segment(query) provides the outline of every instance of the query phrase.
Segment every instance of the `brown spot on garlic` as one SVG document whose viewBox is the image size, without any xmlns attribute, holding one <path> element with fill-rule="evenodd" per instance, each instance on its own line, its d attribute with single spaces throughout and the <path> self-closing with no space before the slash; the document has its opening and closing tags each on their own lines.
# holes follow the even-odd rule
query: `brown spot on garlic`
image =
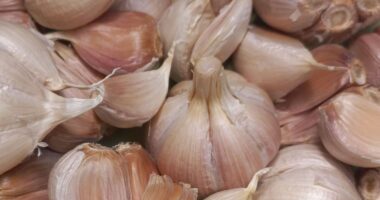
<svg viewBox="0 0 380 200">
<path fill-rule="evenodd" d="M 358 186 L 358 190 L 363 198 L 363 200 L 376 200 L 380 198 L 380 176 L 379 169 L 365 169 L 361 174 L 359 180 Z"/>
</svg>

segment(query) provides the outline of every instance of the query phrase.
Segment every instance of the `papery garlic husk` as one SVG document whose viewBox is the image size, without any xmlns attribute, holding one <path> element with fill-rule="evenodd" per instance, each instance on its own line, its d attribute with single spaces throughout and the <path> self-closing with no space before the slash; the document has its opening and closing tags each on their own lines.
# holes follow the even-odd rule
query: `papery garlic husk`
<svg viewBox="0 0 380 200">
<path fill-rule="evenodd" d="M 372 169 L 365 169 L 360 175 L 358 185 L 358 190 L 364 200 L 376 200 L 380 199 L 380 173 L 379 168 L 376 168 Z"/>
<path fill-rule="evenodd" d="M 24 10 L 24 0 L 1 0 L 0 3 L 0 12 L 7 11 L 11 11 Z"/>
<path fill-rule="evenodd" d="M 322 12 L 327 9 L 330 4 L 332 0 L 254 0 L 254 6 L 257 13 L 266 23 L 275 28 L 282 31 L 290 33 L 294 33 L 308 28 L 314 25 L 319 19 Z"/>
<path fill-rule="evenodd" d="M 280 121 L 281 131 L 281 145 L 284 146 L 305 143 L 319 143 L 320 141 L 318 130 L 319 114 L 318 109 L 314 109 L 309 111 L 292 116 L 288 116 Z"/>
<path fill-rule="evenodd" d="M 85 142 L 95 142 L 101 139 L 106 129 L 105 124 L 101 122 L 92 109 L 75 118 L 69 120 L 59 125 L 51 131 L 45 139 L 49 146 L 49 148 L 59 152 L 66 152 L 72 149 L 78 145 Z M 66 81 L 74 84 L 83 85 L 89 85 L 100 81 L 103 77 L 99 74 L 84 64 L 75 53 L 73 49 L 61 43 L 57 43 L 54 45 L 55 51 L 53 57 L 56 62 L 56 65 L 61 77 Z M 91 95 L 91 91 L 71 88 L 57 92 L 62 96 L 68 98 L 85 98 Z"/>
<path fill-rule="evenodd" d="M 193 48 L 197 40 L 201 34 L 210 24 L 215 17 L 210 4 L 210 0 L 176 0 L 164 13 L 159 22 L 158 27 L 163 44 L 165 54 L 167 54 L 175 41 L 176 44 L 175 54 L 173 60 L 173 66 L 171 74 L 171 78 L 176 81 L 180 81 L 192 78 L 192 64 L 190 63 L 190 59 Z"/>
<path fill-rule="evenodd" d="M 43 190 L 27 194 L 21 196 L 16 198 L 9 199 L 10 200 L 49 200 L 48 192 L 46 188 L 45 190 Z M 4 199 L 7 200 L 8 200 L 8 199 Z"/>
<path fill-rule="evenodd" d="M 334 159 L 320 146 L 309 144 L 302 144 L 288 147 L 281 150 L 274 161 L 269 165 L 270 169 L 269 173 L 265 174 L 261 180 L 258 189 L 254 195 L 253 200 L 269 200 L 280 199 L 303 200 L 359 200 L 361 199 L 356 189 L 352 171 Z"/>
<path fill-rule="evenodd" d="M 35 200 L 40 200 L 35 197 L 37 192 L 41 192 L 47 190 L 47 185 L 50 171 L 58 160 L 61 155 L 47 150 L 42 150 L 40 156 L 36 151 L 32 156 L 16 167 L 4 174 L 0 176 L 0 199 L 33 199 L 32 197 L 33 195 Z M 44 199 L 49 199 L 47 194 L 45 191 L 45 196 L 39 195 L 40 197 L 44 197 Z"/>
<path fill-rule="evenodd" d="M 160 68 L 158 69 L 142 72 L 138 72 L 112 77 L 104 82 L 104 89 L 105 93 L 104 100 L 95 110 L 100 119 L 113 126 L 120 128 L 128 128 L 141 126 L 152 118 L 158 111 L 165 100 L 169 87 L 169 79 L 173 58 L 173 47 L 167 58 Z"/>
<path fill-rule="evenodd" d="M 25 6 L 28 12 L 39 24 L 48 28 L 59 30 L 65 30 L 74 29 L 85 25 L 94 20 L 100 16 L 108 10 L 113 4 L 114 0 L 99 0 L 95 1 L 89 0 L 68 0 L 64 1 L 50 0 L 25 0 Z"/>
<path fill-rule="evenodd" d="M 376 88 L 369 86 L 351 88 L 339 94 L 329 102 L 319 108 L 320 112 L 320 123 L 323 130 L 320 135 L 323 143 L 329 153 L 341 161 L 354 166 L 365 167 L 380 167 L 380 150 L 379 146 L 380 140 L 378 136 L 379 124 L 378 122 L 380 114 L 380 104 L 379 100 L 380 96 L 380 91 Z"/>
<path fill-rule="evenodd" d="M 264 175 L 269 172 L 270 168 L 264 168 L 256 173 L 247 187 L 248 188 L 237 188 L 224 191 L 218 192 L 206 198 L 205 200 L 252 200 L 252 197 L 257 188 L 258 183 L 260 178 Z"/>
<path fill-rule="evenodd" d="M 32 30 L 28 30 L 20 25 L 7 22 L 3 21 L 0 21 L 0 50 L 4 51 L 10 54 L 26 69 L 23 70 L 27 71 L 35 77 L 49 89 L 52 90 L 58 90 L 62 89 L 66 86 L 61 78 L 60 78 L 54 62 L 51 56 L 52 51 L 52 44 L 36 31 Z"/>
<path fill-rule="evenodd" d="M 138 144 L 123 144 L 119 145 L 113 149 L 96 144 L 85 143 L 78 146 L 63 156 L 54 167 L 50 174 L 49 183 L 49 196 L 51 200 L 88 200 L 101 199 L 124 200 L 140 200 L 147 184 L 151 173 L 157 173 L 155 166 L 148 153 Z"/>
<path fill-rule="evenodd" d="M 41 140 L 56 126 L 64 121 L 77 116 L 97 106 L 103 100 L 101 93 L 92 99 L 64 98 L 53 93 L 40 84 L 37 79 L 27 72 L 15 59 L 4 51 L 0 51 L 0 122 L 0 175 L 23 161 L 27 156 L 31 154 Z"/>
<path fill-rule="evenodd" d="M 352 85 L 362 85 L 366 83 L 366 77 L 364 67 L 363 65 L 353 54 L 340 45 L 328 44 L 327 45 L 323 45 L 317 48 L 312 51 L 313 56 L 318 62 L 326 65 L 342 67 L 342 70 L 336 71 L 317 70 L 313 72 L 308 80 L 296 88 L 282 99 L 285 100 L 276 105 L 277 109 L 288 115 L 292 115 L 301 113 L 311 109 L 320 104 L 335 94 L 339 91 Z"/>
<path fill-rule="evenodd" d="M 232 0 L 229 4 L 222 9 L 219 14 L 212 22 L 204 31 L 200 36 L 195 45 L 192 52 L 191 59 L 192 63 L 196 64 L 201 57 L 213 56 L 217 58 L 223 62 L 229 58 L 236 49 L 243 39 L 248 29 L 248 25 L 250 21 L 252 12 L 252 0 Z"/>
<path fill-rule="evenodd" d="M 169 7 L 172 2 L 172 0 L 116 0 L 112 8 L 112 9 L 116 10 L 125 11 L 135 11 L 145 13 L 153 17 L 158 21 L 161 17 L 164 11 Z"/>
<path fill-rule="evenodd" d="M 97 20 L 85 26 L 71 31 L 59 32 L 48 34 L 47 37 L 53 39 L 61 39 L 70 41 L 81 58 L 90 66 L 104 75 L 108 75 L 116 68 L 120 68 L 116 73 L 121 74 L 145 70 L 144 66 L 150 63 L 154 60 L 158 60 L 162 55 L 162 48 L 155 21 L 151 16 L 137 12 L 114 11 L 108 13 Z"/>
<path fill-rule="evenodd" d="M 229 4 L 232 0 L 210 0 L 211 2 L 211 4 L 215 13 L 218 14 L 223 7 Z"/>
<path fill-rule="evenodd" d="M 192 84 L 181 84 L 174 87 L 175 92 L 166 101 L 157 115 L 153 118 L 148 126 L 148 147 L 153 156 L 157 161 L 158 167 L 161 173 L 169 175 L 175 181 L 183 181 L 199 189 L 199 196 L 202 198 L 217 191 L 239 187 L 245 187 L 256 172 L 267 165 L 278 151 L 280 139 L 280 132 L 272 102 L 264 91 L 255 86 L 243 80 L 235 78 L 229 79 L 231 73 L 225 73 L 221 61 L 213 57 L 204 57 L 196 65 Z"/>
<path fill-rule="evenodd" d="M 294 38 L 274 32 L 257 27 L 250 27 L 249 30 L 234 56 L 234 66 L 237 71 L 249 81 L 256 84 L 265 90 L 266 90 L 273 100 L 277 100 L 284 96 L 308 79 L 313 71 L 320 69 L 324 70 L 329 69 L 329 67 L 317 62 L 306 47 L 298 40 Z"/>
<path fill-rule="evenodd" d="M 152 174 L 150 177 L 149 182 L 143 194 L 142 199 L 143 200 L 197 200 L 197 189 L 191 188 L 191 186 L 190 185 L 181 183 L 182 184 L 173 183 L 172 179 L 168 176 L 160 176 L 156 174 Z"/>
<path fill-rule="evenodd" d="M 354 42 L 350 47 L 350 51 L 362 62 L 365 69 L 367 78 L 367 82 L 372 85 L 378 87 L 380 86 L 380 57 L 378 56 L 380 52 L 380 35 L 375 33 L 370 33 L 361 36 L 356 40 Z"/>
<path fill-rule="evenodd" d="M 0 12 L 0 20 L 7 21 L 9 22 L 23 25 L 26 28 L 35 28 L 35 25 L 33 21 L 29 15 L 26 12 L 22 11 L 9 11 L 7 12 Z"/>
</svg>

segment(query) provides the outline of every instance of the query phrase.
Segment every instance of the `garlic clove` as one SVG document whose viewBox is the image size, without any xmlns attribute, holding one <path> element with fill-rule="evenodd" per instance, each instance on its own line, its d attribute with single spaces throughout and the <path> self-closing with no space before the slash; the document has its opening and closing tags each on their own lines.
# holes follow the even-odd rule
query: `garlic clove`
<svg viewBox="0 0 380 200">
<path fill-rule="evenodd" d="M 379 102 L 380 92 L 375 87 L 358 87 L 356 88 L 352 88 L 343 92 L 326 104 L 320 107 L 320 119 L 322 131 L 320 135 L 323 143 L 327 150 L 335 157 L 339 160 L 354 166 L 367 167 L 376 167 L 380 166 L 380 160 L 378 155 L 380 151 L 379 147 L 380 139 L 377 135 L 378 125 L 377 121 L 378 121 L 380 111 Z"/>
<path fill-rule="evenodd" d="M 43 150 L 41 156 L 38 156 L 36 152 L 33 156 L 29 158 L 15 168 L 0 176 L 0 199 L 35 199 L 37 200 L 36 196 L 38 196 L 42 199 L 48 199 L 48 196 L 46 192 L 48 179 L 50 171 L 58 160 L 61 155 L 47 150 Z M 35 193 L 39 193 L 38 195 Z"/>
<path fill-rule="evenodd" d="M 24 0 L 4 0 L 0 1 L 0 12 L 9 11 L 24 10 Z"/>
<path fill-rule="evenodd" d="M 39 191 L 28 194 L 12 199 L 13 200 L 49 200 L 48 193 L 48 191 L 46 190 L 42 190 L 40 191 Z"/>
<path fill-rule="evenodd" d="M 370 0 L 354 0 L 360 19 L 364 25 L 364 26 L 369 25 L 379 19 L 380 15 L 380 2 L 375 0 L 376 1 Z"/>
<path fill-rule="evenodd" d="M 249 81 L 256 84 L 268 92 L 273 100 L 277 100 L 283 97 L 305 81 L 308 80 L 312 72 L 319 69 L 325 70 L 334 67 L 330 67 L 317 62 L 303 44 L 296 39 L 274 32 L 257 27 L 251 27 L 234 56 L 234 66 L 237 71 Z"/>
<path fill-rule="evenodd" d="M 105 93 L 104 100 L 95 110 L 100 119 L 113 126 L 121 128 L 127 128 L 141 126 L 152 118 L 158 111 L 165 99 L 169 88 L 169 78 L 173 57 L 173 48 L 168 57 L 159 69 L 143 72 L 138 72 L 117 76 L 109 79 L 104 82 L 104 89 Z"/>
<path fill-rule="evenodd" d="M 108 75 L 116 68 L 120 68 L 116 73 L 120 74 L 133 72 L 135 71 L 144 70 L 144 66 L 151 62 L 158 59 L 162 56 L 161 44 L 154 19 L 146 14 L 135 12 L 115 12 L 108 13 L 97 20 L 87 25 L 77 29 L 69 31 L 52 33 L 46 36 L 51 39 L 62 39 L 67 40 L 73 43 L 75 49 L 81 58 L 90 66 L 104 75 Z"/>
<path fill-rule="evenodd" d="M 143 200 L 196 200 L 197 198 L 197 189 L 193 189 L 190 185 L 186 184 L 179 184 L 173 183 L 172 179 L 170 177 L 166 176 L 161 176 L 154 174 L 153 173 L 150 177 L 149 182 L 143 194 L 142 199 Z"/>
<path fill-rule="evenodd" d="M 112 8 L 112 9 L 116 10 L 125 11 L 135 11 L 145 13 L 153 17 L 158 21 L 161 17 L 164 11 L 169 7 L 172 2 L 172 0 L 115 0 L 115 2 Z"/>
<path fill-rule="evenodd" d="M 211 2 L 213 9 L 216 14 L 218 14 L 222 9 L 223 8 L 231 2 L 233 0 L 211 0 Z"/>
<path fill-rule="evenodd" d="M 358 186 L 358 190 L 364 200 L 376 200 L 380 198 L 380 173 L 378 168 L 373 168 L 375 169 L 366 169 L 360 176 Z"/>
<path fill-rule="evenodd" d="M 236 49 L 240 43 L 243 39 L 247 31 L 249 22 L 251 17 L 252 9 L 252 0 L 232 0 L 230 4 L 229 4 L 223 8 L 220 13 L 204 31 L 200 36 L 195 45 L 192 52 L 191 59 L 192 63 L 196 64 L 201 57 L 214 56 L 223 62 L 229 58 Z"/>
<path fill-rule="evenodd" d="M 257 13 L 266 23 L 275 28 L 282 31 L 290 33 L 294 33 L 308 28 L 314 25 L 318 21 L 320 17 L 322 12 L 328 8 L 332 0 L 254 0 L 254 6 Z"/>
<path fill-rule="evenodd" d="M 173 60 L 173 66 L 171 74 L 171 78 L 177 81 L 188 79 L 191 79 L 192 75 L 192 66 L 190 62 L 190 59 L 193 48 L 197 40 L 204 30 L 208 27 L 215 16 L 211 8 L 210 1 L 208 0 L 177 0 L 166 10 L 158 23 L 158 28 L 163 43 L 165 55 L 167 54 L 175 41 L 176 43 L 175 53 Z"/>
<path fill-rule="evenodd" d="M 279 144 L 279 128 L 274 113 L 273 105 L 265 92 L 253 85 L 235 78 L 230 82 L 228 73 L 224 74 L 221 62 L 217 58 L 207 57 L 202 59 L 196 64 L 192 88 L 188 90 L 186 85 L 181 86 L 183 90 L 178 90 L 169 97 L 159 112 L 151 121 L 148 128 L 148 147 L 153 156 L 157 161 L 160 172 L 167 174 L 175 181 L 184 181 L 199 189 L 199 194 L 201 198 L 220 190 L 246 186 L 255 172 L 264 167 L 274 156 L 278 150 Z"/>
<path fill-rule="evenodd" d="M 0 20 L 7 21 L 13 23 L 21 24 L 22 25 L 26 28 L 35 28 L 35 25 L 30 16 L 26 13 L 22 11 L 9 11 L 7 12 L 0 12 Z"/>
<path fill-rule="evenodd" d="M 99 0 L 95 2 L 91 0 L 83 0 L 79 1 L 75 0 L 62 1 L 48 0 L 25 0 L 25 6 L 27 10 L 38 23 L 48 28 L 59 30 L 65 30 L 77 28 L 87 24 L 95 19 L 100 16 L 107 11 L 114 1 L 112 0 Z"/>
</svg>

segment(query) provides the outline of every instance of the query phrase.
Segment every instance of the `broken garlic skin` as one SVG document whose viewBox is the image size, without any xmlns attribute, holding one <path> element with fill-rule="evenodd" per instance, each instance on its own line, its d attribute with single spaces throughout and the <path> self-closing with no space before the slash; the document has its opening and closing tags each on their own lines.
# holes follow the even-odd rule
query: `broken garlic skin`
<svg viewBox="0 0 380 200">
<path fill-rule="evenodd" d="M 192 85 L 187 82 L 181 83 L 170 92 L 169 97 L 159 112 L 149 124 L 148 137 L 148 145 L 153 157 L 157 160 L 159 171 L 172 177 L 174 181 L 184 181 L 199 189 L 199 197 L 204 197 L 217 191 L 233 188 L 246 186 L 255 172 L 264 167 L 270 162 L 278 151 L 280 140 L 280 132 L 278 123 L 274 113 L 274 106 L 266 93 L 254 85 L 250 84 L 238 75 L 222 70 L 221 62 L 215 58 L 209 57 L 200 60 L 196 67 Z"/>
</svg>

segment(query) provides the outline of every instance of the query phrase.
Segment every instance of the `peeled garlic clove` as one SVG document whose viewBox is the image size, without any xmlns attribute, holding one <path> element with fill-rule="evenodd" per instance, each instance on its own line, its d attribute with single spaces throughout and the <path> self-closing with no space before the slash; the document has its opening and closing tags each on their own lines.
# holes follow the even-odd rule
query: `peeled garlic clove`
<svg viewBox="0 0 380 200">
<path fill-rule="evenodd" d="M 114 12 L 109 12 L 109 13 L 97 20 L 83 27 L 70 31 L 51 33 L 46 36 L 52 39 L 62 39 L 67 40 L 73 43 L 75 49 L 83 60 L 90 66 L 104 75 L 108 75 L 116 68 L 121 68 L 116 72 L 119 74 L 143 70 L 143 67 L 154 60 L 156 60 L 162 56 L 161 44 L 154 19 L 146 14 L 135 12 Z"/>
<path fill-rule="evenodd" d="M 63 1 L 51 0 L 25 0 L 25 6 L 27 10 L 38 23 L 48 28 L 59 30 L 65 30 L 77 28 L 87 24 L 100 16 L 107 11 L 109 7 L 113 4 L 114 0 L 99 0 L 95 2 L 91 0 L 83 0 L 79 1 L 75 0 L 67 0 Z"/>
<path fill-rule="evenodd" d="M 266 23 L 275 28 L 282 31 L 290 33 L 294 33 L 308 28 L 314 25 L 319 19 L 322 12 L 327 9 L 330 4 L 332 0 L 255 0 L 254 3 L 255 9 L 257 13 Z"/>
<path fill-rule="evenodd" d="M 232 0 L 211 0 L 211 2 L 213 9 L 216 14 L 218 14 L 223 7 L 229 4 Z"/>
<path fill-rule="evenodd" d="M 321 126 L 323 130 L 320 135 L 323 143 L 327 150 L 335 157 L 339 160 L 354 166 L 367 167 L 380 167 L 380 150 L 379 146 L 380 142 L 380 138 L 377 133 L 379 129 L 380 104 L 379 103 L 380 91 L 373 87 L 357 87 L 343 92 L 326 104 L 320 107 L 320 114 Z"/>
<path fill-rule="evenodd" d="M 256 84 L 265 90 L 266 90 L 273 100 L 277 100 L 283 97 L 308 79 L 313 71 L 319 69 L 328 69 L 328 67 L 316 61 L 306 47 L 301 42 L 294 38 L 257 27 L 251 27 L 235 54 L 233 62 L 236 70 L 249 81 Z"/>
<path fill-rule="evenodd" d="M 160 68 L 151 71 L 139 72 L 117 76 L 109 79 L 104 82 L 104 89 L 105 93 L 104 100 L 95 110 L 100 119 L 113 126 L 121 128 L 127 128 L 141 126 L 148 121 L 158 112 L 166 97 L 169 87 L 169 78 L 173 57 L 173 51 L 171 51 L 168 57 Z"/>
<path fill-rule="evenodd" d="M 55 94 L 48 90 L 34 77 L 25 70 L 15 59 L 4 51 L 0 51 L 0 103 L 0 113 L 1 111 L 0 120 L 0 175 L 23 161 L 27 156 L 31 154 L 41 140 L 56 126 L 64 121 L 77 116 L 97 106 L 103 99 L 101 95 L 99 95 L 93 99 L 88 99 L 64 98 Z"/>
<path fill-rule="evenodd" d="M 53 200 L 86 200 L 101 199 L 124 200 L 136 200 L 141 199 L 141 193 L 136 196 L 135 190 L 138 189 L 144 190 L 150 174 L 156 172 L 153 162 L 149 159 L 147 154 L 141 147 L 137 147 L 133 144 L 119 145 L 116 150 L 96 144 L 85 144 L 80 145 L 63 156 L 54 167 L 50 174 L 49 183 L 49 197 Z M 147 170 L 149 165 L 151 168 Z M 148 159 L 150 162 L 146 162 Z"/>
<path fill-rule="evenodd" d="M 378 56 L 380 51 L 380 35 L 379 35 L 375 33 L 370 33 L 362 36 L 357 39 L 350 47 L 351 52 L 356 55 L 361 62 L 362 62 L 365 69 L 367 78 L 367 82 L 372 85 L 378 87 L 380 86 L 380 79 L 378 74 L 380 74 L 380 57 Z"/>
<path fill-rule="evenodd" d="M 135 11 L 145 13 L 153 17 L 158 21 L 161 17 L 163 13 L 170 5 L 172 1 L 173 0 L 116 0 L 112 8 L 112 9 L 116 10 L 125 11 Z"/>
<path fill-rule="evenodd" d="M 299 86 L 283 98 L 285 102 L 278 103 L 275 107 L 288 115 L 293 115 L 307 111 L 320 104 L 342 89 L 351 85 L 362 85 L 366 83 L 366 78 L 363 64 L 350 52 L 342 46 L 332 44 L 330 45 L 323 45 L 313 50 L 312 53 L 315 59 L 319 62 L 326 65 L 342 67 L 342 70 L 336 71 L 332 71 L 318 70 L 313 72 L 308 80 Z"/>
<path fill-rule="evenodd" d="M 210 24 L 214 18 L 214 14 L 211 8 L 210 1 L 208 0 L 177 0 L 165 11 L 158 24 L 158 27 L 163 44 L 165 54 L 167 54 L 175 41 L 176 44 L 175 54 L 173 60 L 173 66 L 171 74 L 171 78 L 178 82 L 186 79 L 191 79 L 192 75 L 192 66 L 190 62 L 190 59 L 193 48 L 197 40 L 201 34 Z"/>
<path fill-rule="evenodd" d="M 168 98 L 156 116 L 151 120 L 148 130 L 148 146 L 153 156 L 157 161 L 160 172 L 169 175 L 175 181 L 183 181 L 199 189 L 199 194 L 201 198 L 217 191 L 239 187 L 245 187 L 256 172 L 267 165 L 278 151 L 280 139 L 278 122 L 275 116 L 273 105 L 266 93 L 257 87 L 245 81 L 235 81 L 239 79 L 230 80 L 228 74 L 224 72 L 222 64 L 218 59 L 211 57 L 201 58 L 196 66 L 191 90 L 186 89 L 174 94 Z"/>
<path fill-rule="evenodd" d="M 197 200 L 197 189 L 193 189 L 190 185 L 186 184 L 179 184 L 173 183 L 173 182 L 171 178 L 167 176 L 161 176 L 154 174 L 153 173 L 150 177 L 149 182 L 143 194 L 142 199 L 143 200 Z"/>
<path fill-rule="evenodd" d="M 0 1 L 0 12 L 7 11 L 24 10 L 24 0 L 4 0 Z"/>
<path fill-rule="evenodd" d="M 284 148 L 280 151 L 275 160 L 269 165 L 270 169 L 269 173 L 265 174 L 261 180 L 258 189 L 254 195 L 253 199 L 258 200 L 266 200 L 283 199 L 283 198 L 295 200 L 359 200 L 361 199 L 356 189 L 352 171 L 348 170 L 345 166 L 335 160 L 320 146 L 308 144 L 296 145 Z"/>
<path fill-rule="evenodd" d="M 249 22 L 251 18 L 252 8 L 252 0 L 232 0 L 231 3 L 224 7 L 219 14 L 205 30 L 201 35 L 197 41 L 193 49 L 191 57 L 192 63 L 194 64 L 203 57 L 212 56 L 216 57 L 223 62 L 229 58 L 236 49 L 240 43 L 243 39 L 247 31 Z"/>
<path fill-rule="evenodd" d="M 26 28 L 35 28 L 34 22 L 32 20 L 28 14 L 22 11 L 9 11 L 7 12 L 0 12 L 0 20 L 7 21 L 13 23 L 21 24 L 22 25 Z"/>
<path fill-rule="evenodd" d="M 32 156 L 16 167 L 4 174 L 0 176 L 0 199 L 37 199 L 36 197 L 30 198 L 37 195 L 34 193 L 41 193 L 47 189 L 47 184 L 50 171 L 58 160 L 61 154 L 56 153 L 46 150 L 42 150 L 40 157 L 36 153 Z M 42 198 L 48 199 L 47 193 L 43 193 L 46 195 L 38 195 Z"/>
<path fill-rule="evenodd" d="M 374 169 L 366 169 L 360 176 L 358 186 L 358 190 L 364 200 L 376 200 L 380 198 L 380 173 L 378 168 Z"/>
<path fill-rule="evenodd" d="M 59 125 L 51 131 L 45 140 L 49 144 L 49 148 L 59 152 L 67 152 L 83 142 L 95 142 L 101 139 L 105 130 L 105 124 L 100 121 L 93 110 L 91 110 L 75 118 L 69 120 Z M 70 47 L 68 47 L 61 43 L 57 43 L 54 45 L 55 51 L 53 57 L 56 62 L 56 65 L 61 77 L 66 81 L 74 84 L 83 85 L 89 85 L 97 82 L 101 80 L 102 76 L 84 64 Z M 62 96 L 68 98 L 85 98 L 91 95 L 91 92 L 87 90 L 82 90 L 71 88 L 57 92 Z"/>
</svg>

